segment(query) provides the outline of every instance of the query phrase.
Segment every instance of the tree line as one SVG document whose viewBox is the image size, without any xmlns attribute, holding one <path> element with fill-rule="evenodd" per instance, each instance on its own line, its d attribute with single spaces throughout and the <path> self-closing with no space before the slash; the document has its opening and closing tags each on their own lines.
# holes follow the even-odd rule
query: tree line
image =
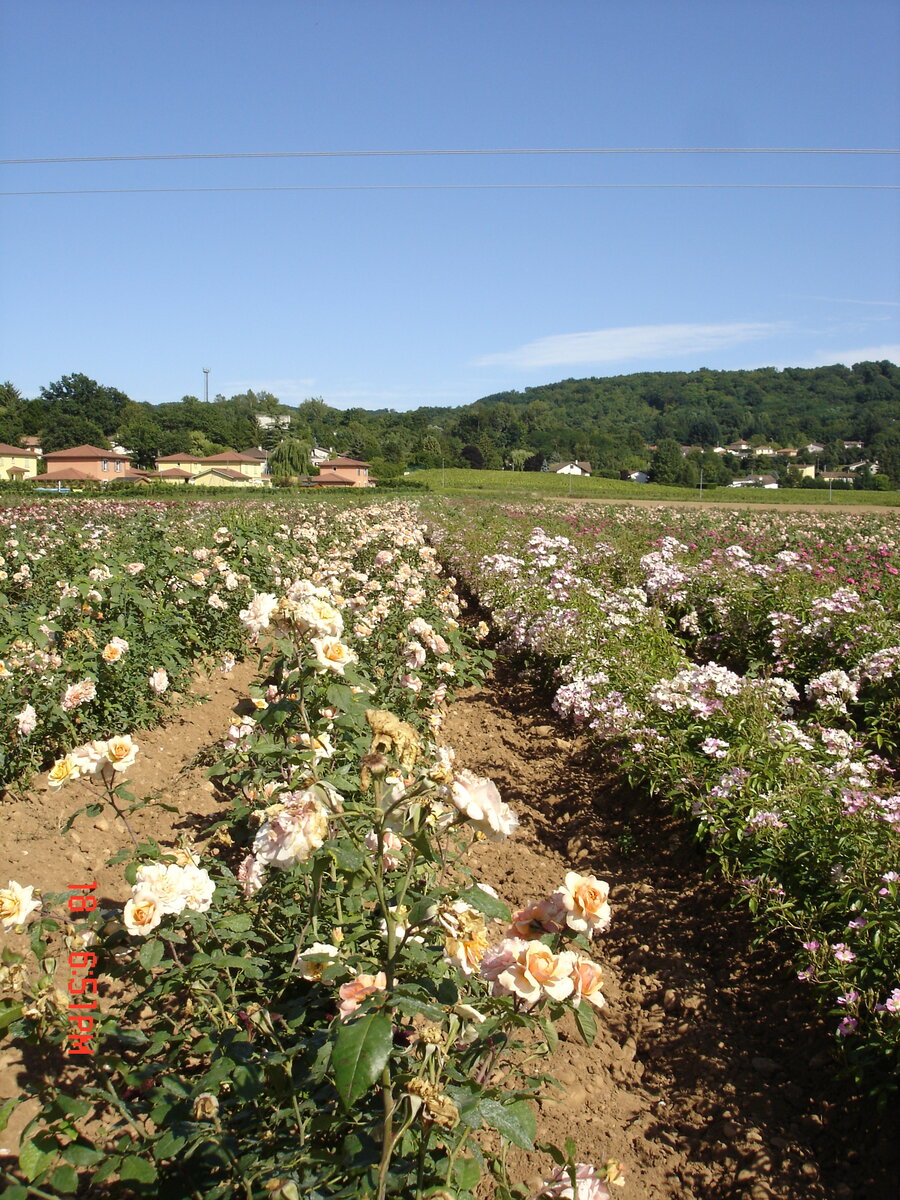
<svg viewBox="0 0 900 1200">
<path fill-rule="evenodd" d="M 315 397 L 292 408 L 267 391 L 216 396 L 207 403 L 192 395 L 158 406 L 132 400 L 120 390 L 75 373 L 42 387 L 38 396 L 26 399 L 12 383 L 0 384 L 0 441 L 17 444 L 23 435 L 39 436 L 46 451 L 87 443 L 105 447 L 114 441 L 130 449 L 137 467 L 151 467 L 156 457 L 179 452 L 203 455 L 261 445 L 295 468 L 308 462 L 308 449 L 318 445 L 371 462 L 374 474 L 386 478 L 413 467 L 461 466 L 476 469 L 539 469 L 545 462 L 590 460 L 594 474 L 611 476 L 652 466 L 659 481 L 693 483 L 702 467 L 709 483 L 722 482 L 747 466 L 746 459 L 711 454 L 713 447 L 743 440 L 776 448 L 820 442 L 819 467 L 837 468 L 856 458 L 876 459 L 892 487 L 900 487 L 900 368 L 887 360 L 843 366 L 735 371 L 653 372 L 575 379 L 494 394 L 457 408 L 424 406 L 405 412 L 336 408 Z M 671 444 L 696 448 L 676 463 Z M 863 452 L 842 444 L 854 440 L 864 443 Z M 281 418 L 274 424 L 260 423 L 259 417 Z M 764 468 L 786 474 L 788 465 Z"/>
</svg>

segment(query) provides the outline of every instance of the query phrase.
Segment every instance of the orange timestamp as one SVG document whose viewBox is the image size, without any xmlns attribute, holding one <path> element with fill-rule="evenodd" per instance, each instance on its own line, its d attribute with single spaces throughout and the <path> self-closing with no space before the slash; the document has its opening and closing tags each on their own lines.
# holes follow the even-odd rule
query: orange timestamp
<svg viewBox="0 0 900 1200">
<path fill-rule="evenodd" d="M 68 1017 L 71 1027 L 66 1039 L 66 1054 L 70 1056 L 78 1054 L 93 1054 L 95 1050 L 93 1039 L 94 1017 L 91 1010 L 97 1009 L 97 978 L 91 972 L 98 962 L 98 955 L 89 949 L 69 952 L 68 964 L 72 972 L 68 982 L 70 1000 Z M 97 908 L 97 900 L 93 893 L 98 885 L 94 882 L 89 884 L 69 885 L 68 909 L 71 914 L 88 914 Z M 88 974 L 78 974 L 87 967 Z"/>
</svg>

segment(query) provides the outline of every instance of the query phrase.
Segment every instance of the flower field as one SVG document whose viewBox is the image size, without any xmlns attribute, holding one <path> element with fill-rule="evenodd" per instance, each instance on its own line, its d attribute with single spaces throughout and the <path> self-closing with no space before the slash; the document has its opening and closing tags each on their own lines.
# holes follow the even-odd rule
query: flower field
<svg viewBox="0 0 900 1200">
<path fill-rule="evenodd" d="M 505 1147 L 535 1145 L 534 1096 L 541 1085 L 540 1058 L 555 1040 L 553 1022 L 568 1012 L 589 1043 L 605 1002 L 597 945 L 610 919 L 608 880 L 564 871 L 555 891 L 512 913 L 487 879 L 472 879 L 465 857 L 472 840 L 503 841 L 518 822 L 490 780 L 458 768 L 440 733 L 453 689 L 481 679 L 491 658 L 482 646 L 487 627 L 461 629 L 462 603 L 414 511 L 407 505 L 134 506 L 81 503 L 6 510 L 3 711 L 7 737 L 4 783 L 11 790 L 40 768 L 54 790 L 85 779 L 130 831 L 128 773 L 141 754 L 140 727 L 153 721 L 199 660 L 259 652 L 260 676 L 209 772 L 224 803 L 222 818 L 191 843 L 132 842 L 120 851 L 121 893 L 107 900 L 90 880 L 73 881 L 67 894 L 41 894 L 39 880 L 11 880 L 0 892 L 0 920 L 7 935 L 0 968 L 0 1030 L 44 1062 L 60 1057 L 57 1071 L 35 1071 L 25 1092 L 42 1106 L 23 1134 L 18 1169 L 3 1176 L 9 1199 L 96 1191 L 119 1196 L 250 1197 L 474 1196 L 489 1177 L 496 1197 L 530 1196 L 507 1178 Z M 623 1181 L 618 1163 L 584 1164 L 569 1144 L 546 1148 L 558 1164 L 539 1195 L 602 1198 Z M 0 1106 L 1 1129 L 18 1101 Z"/>
<path fill-rule="evenodd" d="M 855 1076 L 876 1091 L 894 1086 L 900 1050 L 900 788 L 896 778 L 900 726 L 900 522 L 892 517 L 584 508 L 544 505 L 540 509 L 461 502 L 435 519 L 437 544 L 445 561 L 492 613 L 509 649 L 543 665 L 558 713 L 589 732 L 622 777 L 660 794 L 695 819 L 697 834 L 763 925 L 793 940 L 798 975 L 817 992 Z"/>
</svg>

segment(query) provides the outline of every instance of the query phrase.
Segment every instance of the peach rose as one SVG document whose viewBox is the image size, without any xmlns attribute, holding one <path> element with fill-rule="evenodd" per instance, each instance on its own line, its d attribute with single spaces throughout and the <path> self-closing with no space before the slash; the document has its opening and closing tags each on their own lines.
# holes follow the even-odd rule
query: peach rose
<svg viewBox="0 0 900 1200">
<path fill-rule="evenodd" d="M 376 974 L 359 974 L 352 980 L 340 987 L 339 992 L 341 1000 L 339 1007 L 340 1019 L 345 1020 L 354 1013 L 366 997 L 376 992 L 385 990 L 387 985 L 385 973 L 380 971 Z"/>
<path fill-rule="evenodd" d="M 603 984 L 603 973 L 600 966 L 584 956 L 578 956 L 573 966 L 571 975 L 574 985 L 574 990 L 572 998 L 573 1005 L 577 1008 L 583 998 L 597 1008 L 605 1006 L 605 999 L 600 989 Z"/>
<path fill-rule="evenodd" d="M 596 932 L 607 928 L 611 918 L 611 910 L 607 901 L 609 889 L 609 884 L 592 876 L 583 876 L 576 872 L 569 872 L 565 877 L 564 887 L 557 893 L 566 912 L 566 925 L 574 931 L 585 933 L 590 937 Z"/>
</svg>

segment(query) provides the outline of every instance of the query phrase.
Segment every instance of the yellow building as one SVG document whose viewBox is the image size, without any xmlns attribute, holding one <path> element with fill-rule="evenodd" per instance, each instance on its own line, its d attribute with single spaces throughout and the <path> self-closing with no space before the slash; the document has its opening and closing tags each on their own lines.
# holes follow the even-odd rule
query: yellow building
<svg viewBox="0 0 900 1200">
<path fill-rule="evenodd" d="M 0 480 L 18 480 L 34 478 L 37 474 L 38 456 L 29 450 L 7 444 L 0 443 Z"/>
<path fill-rule="evenodd" d="M 159 457 L 155 461 L 161 480 L 167 477 L 173 482 L 177 481 L 174 472 L 184 472 L 189 477 L 184 481 L 192 484 L 198 482 L 200 476 L 204 476 L 203 483 L 208 486 L 225 486 L 238 485 L 271 486 L 271 479 L 265 472 L 266 462 L 251 455 L 234 451 L 227 451 L 203 458 L 186 453 L 177 453 Z M 215 477 L 210 476 L 210 472 L 215 472 Z"/>
</svg>

